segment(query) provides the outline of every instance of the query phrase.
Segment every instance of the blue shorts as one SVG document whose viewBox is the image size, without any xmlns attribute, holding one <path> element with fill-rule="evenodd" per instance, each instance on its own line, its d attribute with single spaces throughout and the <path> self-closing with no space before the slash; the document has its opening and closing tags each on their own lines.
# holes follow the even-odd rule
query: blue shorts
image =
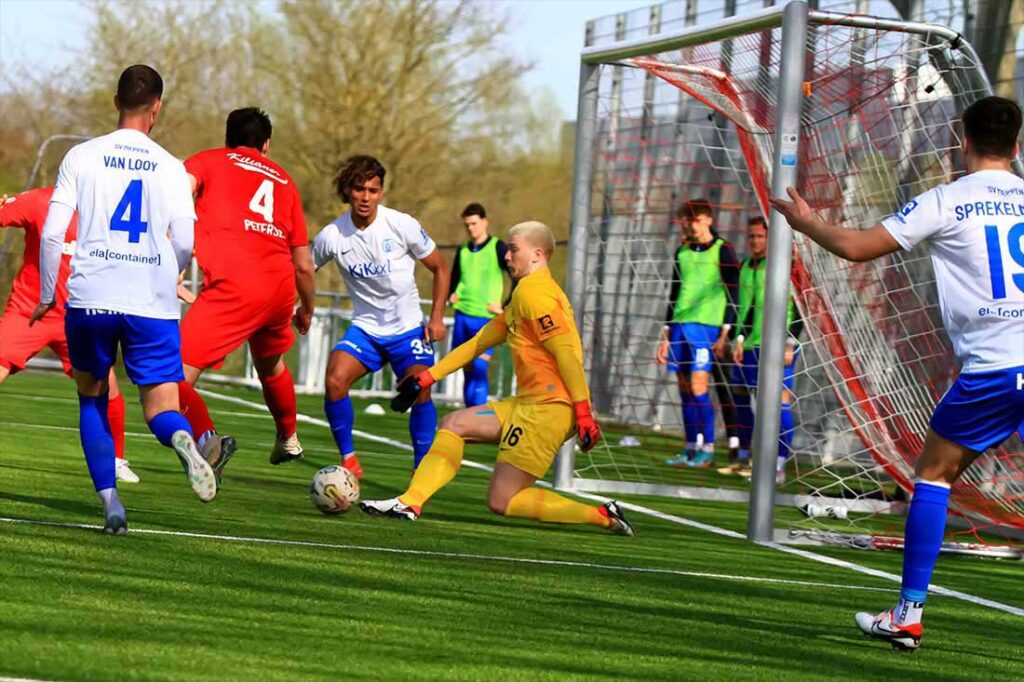
<svg viewBox="0 0 1024 682">
<path fill-rule="evenodd" d="M 434 366 L 434 351 L 432 345 L 425 341 L 425 331 L 422 326 L 403 334 L 393 336 L 379 337 L 370 334 L 353 324 L 347 330 L 341 340 L 333 347 L 332 351 L 343 351 L 351 355 L 373 373 L 380 369 L 388 362 L 397 376 L 402 377 L 409 367 L 416 365 Z"/>
<path fill-rule="evenodd" d="M 749 390 L 756 389 L 758 381 L 758 365 L 760 354 L 760 347 L 743 351 L 742 365 L 733 365 L 732 382 L 737 385 L 744 386 Z M 794 382 L 794 365 L 800 349 L 794 349 L 794 361 L 785 366 L 783 372 L 783 384 L 784 388 L 792 391 Z"/>
<path fill-rule="evenodd" d="M 486 317 L 479 317 L 467 315 L 457 311 L 455 312 L 451 343 L 453 349 L 461 345 L 476 335 L 491 319 Z M 490 354 L 492 349 L 488 349 L 481 354 Z"/>
<path fill-rule="evenodd" d="M 939 402 L 930 421 L 930 427 L 936 433 L 946 439 L 977 452 L 981 452 L 1000 444 L 1012 435 L 1024 423 L 1024 366 L 990 372 L 961 374 Z"/>
<path fill-rule="evenodd" d="M 68 308 L 65 320 L 65 330 L 71 364 L 74 369 L 88 372 L 98 379 L 104 379 L 116 361 L 119 345 L 123 357 L 126 371 L 132 383 L 142 386 L 184 381 L 180 346 L 179 321 L 171 319 L 157 319 L 109 311 Z"/>
<path fill-rule="evenodd" d="M 671 323 L 669 327 L 669 340 L 668 367 L 670 371 L 690 373 L 696 371 L 711 372 L 714 360 L 712 346 L 719 336 L 720 328 L 715 326 L 695 323 Z"/>
</svg>

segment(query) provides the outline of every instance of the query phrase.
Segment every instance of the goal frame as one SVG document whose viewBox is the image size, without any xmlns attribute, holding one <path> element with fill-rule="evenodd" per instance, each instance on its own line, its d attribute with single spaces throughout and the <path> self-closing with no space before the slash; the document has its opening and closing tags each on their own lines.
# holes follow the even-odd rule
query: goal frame
<svg viewBox="0 0 1024 682">
<path fill-rule="evenodd" d="M 743 16 L 728 17 L 715 23 L 596 46 L 588 33 L 581 53 L 570 233 L 565 291 L 574 308 L 578 327 L 584 329 L 583 315 L 586 290 L 587 243 L 597 151 L 595 145 L 599 126 L 598 103 L 601 67 L 630 68 L 635 61 L 658 53 L 724 40 L 759 31 L 781 29 L 781 55 L 771 164 L 770 195 L 785 197 L 785 187 L 795 184 L 800 140 L 799 130 L 808 33 L 811 27 L 832 25 L 924 35 L 946 43 L 970 63 L 981 63 L 973 47 L 952 28 L 935 24 L 811 10 L 804 0 L 792 1 Z M 747 538 L 756 542 L 772 542 L 775 504 L 774 453 L 779 436 L 779 401 L 774 397 L 781 393 L 786 330 L 785 320 L 792 266 L 792 232 L 779 212 L 769 211 L 769 228 L 771 235 L 767 254 L 764 327 L 760 360 L 753 449 L 754 470 L 749 498 Z M 662 495 L 686 498 L 719 499 L 723 492 L 654 484 L 617 482 L 583 478 L 575 476 L 575 446 L 571 441 L 561 448 L 553 470 L 556 489 Z M 994 94 L 991 84 L 982 69 L 969 69 L 975 90 Z M 1018 157 L 1013 165 L 1017 173 L 1024 176 L 1024 165 Z M 783 496 L 778 502 L 798 503 L 797 496 Z M 732 498 L 747 497 L 733 490 Z"/>
</svg>

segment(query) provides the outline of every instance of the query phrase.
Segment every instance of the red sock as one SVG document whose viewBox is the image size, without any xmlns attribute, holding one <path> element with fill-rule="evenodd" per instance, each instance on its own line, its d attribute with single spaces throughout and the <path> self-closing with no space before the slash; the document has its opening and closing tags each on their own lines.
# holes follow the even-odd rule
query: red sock
<svg viewBox="0 0 1024 682">
<path fill-rule="evenodd" d="M 274 419 L 280 437 L 290 437 L 296 433 L 296 396 L 293 381 L 289 370 L 286 365 L 283 371 L 273 376 L 261 378 L 261 380 L 265 402 Z"/>
<path fill-rule="evenodd" d="M 185 381 L 178 383 L 179 393 L 180 411 L 190 423 L 194 436 L 197 440 L 204 434 L 215 429 L 205 403 L 194 387 Z"/>
<path fill-rule="evenodd" d="M 107 416 L 114 442 L 116 458 L 120 459 L 124 459 L 125 425 L 125 403 L 122 395 L 120 393 L 117 397 L 109 398 L 108 403 Z"/>
</svg>

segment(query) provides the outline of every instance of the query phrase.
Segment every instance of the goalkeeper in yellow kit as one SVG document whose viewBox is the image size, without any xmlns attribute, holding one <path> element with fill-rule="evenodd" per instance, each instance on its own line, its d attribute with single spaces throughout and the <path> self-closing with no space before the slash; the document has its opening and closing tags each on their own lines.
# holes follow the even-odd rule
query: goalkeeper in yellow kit
<svg viewBox="0 0 1024 682">
<path fill-rule="evenodd" d="M 612 501 L 600 506 L 589 506 L 533 484 L 545 475 L 562 443 L 576 434 L 584 451 L 593 447 L 602 435 L 590 409 L 589 392 L 582 363 L 582 347 L 569 302 L 547 267 L 555 245 L 549 227 L 533 220 L 510 228 L 506 259 L 516 287 L 505 311 L 486 324 L 476 336 L 458 347 L 432 368 L 403 379 L 391 404 L 395 411 L 406 412 L 422 390 L 474 360 L 483 351 L 506 341 L 511 348 L 518 385 L 517 396 L 453 412 L 445 417 L 431 447 L 414 474 L 407 491 L 395 498 L 360 503 L 361 510 L 370 514 L 410 520 L 418 518 L 423 505 L 458 473 L 466 443 L 496 443 L 500 445 L 488 492 L 488 506 L 494 513 L 551 522 L 595 525 L 626 536 L 635 534 L 618 504 Z"/>
</svg>

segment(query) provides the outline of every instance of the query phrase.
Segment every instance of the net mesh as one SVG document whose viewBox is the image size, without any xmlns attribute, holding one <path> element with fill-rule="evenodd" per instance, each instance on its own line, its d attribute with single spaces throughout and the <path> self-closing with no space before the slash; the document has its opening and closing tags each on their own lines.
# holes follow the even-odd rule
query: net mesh
<svg viewBox="0 0 1024 682">
<path fill-rule="evenodd" d="M 742 227 L 750 216 L 765 213 L 770 179 L 781 32 L 778 28 L 601 67 L 597 156 L 583 317 L 596 406 L 625 424 L 650 426 L 642 451 L 623 441 L 577 459 L 577 478 L 672 486 L 672 494 L 741 500 L 745 483 L 707 471 L 680 471 L 664 466 L 664 455 L 679 444 L 680 408 L 673 378 L 653 361 L 663 322 L 679 229 L 670 218 L 679 202 L 700 197 L 712 201 L 718 233 L 745 251 Z M 793 403 L 796 431 L 782 499 L 802 505 L 809 515 L 793 517 L 792 527 L 805 532 L 877 534 L 893 531 L 905 499 L 933 406 L 956 377 L 958 366 L 942 327 L 931 263 L 925 246 L 860 265 L 842 261 L 796 234 L 792 284 L 806 326 L 797 362 Z M 850 227 L 870 227 L 925 189 L 954 179 L 961 167 L 956 113 L 984 93 L 978 65 L 940 35 L 817 24 L 808 35 L 798 181 L 805 199 L 826 219 Z M 991 543 L 1007 529 L 1024 528 L 1024 446 L 1016 436 L 983 456 L 954 487 L 951 508 L 965 520 L 952 533 Z M 730 370 L 723 365 L 713 394 L 722 405 L 730 402 Z M 720 424 L 719 435 L 732 434 L 732 424 Z"/>
</svg>

